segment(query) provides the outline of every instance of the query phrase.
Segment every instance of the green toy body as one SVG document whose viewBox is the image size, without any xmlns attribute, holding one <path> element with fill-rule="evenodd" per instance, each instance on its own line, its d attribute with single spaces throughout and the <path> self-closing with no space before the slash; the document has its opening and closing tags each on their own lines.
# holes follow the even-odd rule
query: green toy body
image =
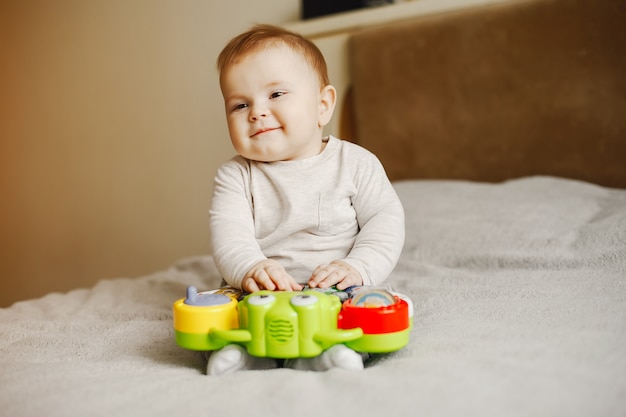
<svg viewBox="0 0 626 417">
<path fill-rule="evenodd" d="M 338 296 L 314 290 L 298 292 L 284 292 L 262 291 L 247 295 L 239 302 L 236 298 L 210 292 L 198 294 L 194 287 L 189 287 L 187 298 L 176 301 L 173 308 L 176 340 L 179 345 L 187 349 L 203 351 L 219 349 L 227 344 L 236 343 L 245 347 L 252 356 L 279 358 L 314 357 L 335 344 L 343 343 L 357 351 L 372 352 L 388 352 L 400 349 L 408 343 L 412 323 L 408 299 L 391 295 L 392 304 L 387 306 L 363 307 L 353 305 L 350 300 L 341 302 Z"/>
</svg>

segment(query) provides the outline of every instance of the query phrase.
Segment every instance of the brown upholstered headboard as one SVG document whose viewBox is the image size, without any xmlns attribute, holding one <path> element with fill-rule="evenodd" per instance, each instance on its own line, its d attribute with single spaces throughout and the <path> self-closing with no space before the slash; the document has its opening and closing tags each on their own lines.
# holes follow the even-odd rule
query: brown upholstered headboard
<svg viewBox="0 0 626 417">
<path fill-rule="evenodd" d="M 552 175 L 585 180 L 607 186 L 626 187 L 626 4 L 626 0 L 534 0 L 515 2 L 420 18 L 363 30 L 355 33 L 350 40 L 350 60 L 352 127 L 355 141 L 379 155 L 391 179 L 420 178 L 437 178 L 497 181 L 528 175 Z"/>
</svg>

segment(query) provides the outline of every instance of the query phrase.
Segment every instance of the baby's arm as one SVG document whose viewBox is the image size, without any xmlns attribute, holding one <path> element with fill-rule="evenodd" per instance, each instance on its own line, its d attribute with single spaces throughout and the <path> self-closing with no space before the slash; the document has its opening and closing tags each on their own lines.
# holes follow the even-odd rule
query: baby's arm
<svg viewBox="0 0 626 417">
<path fill-rule="evenodd" d="M 256 239 L 249 186 L 249 170 L 246 162 L 243 158 L 237 157 L 220 166 L 214 181 L 214 188 L 210 212 L 210 233 L 212 252 L 217 268 L 226 282 L 234 287 L 242 289 L 243 279 L 253 266 L 266 259 Z"/>
<path fill-rule="evenodd" d="M 355 209 L 360 230 L 348 255 L 343 259 L 333 260 L 330 264 L 318 266 L 313 272 L 309 281 L 309 286 L 325 288 L 334 285 L 341 290 L 353 285 L 379 285 L 386 279 L 397 263 L 404 243 L 404 211 L 400 201 L 392 185 L 389 181 L 380 162 L 374 156 L 359 161 L 359 169 L 356 176 L 357 193 L 352 202 Z"/>
</svg>

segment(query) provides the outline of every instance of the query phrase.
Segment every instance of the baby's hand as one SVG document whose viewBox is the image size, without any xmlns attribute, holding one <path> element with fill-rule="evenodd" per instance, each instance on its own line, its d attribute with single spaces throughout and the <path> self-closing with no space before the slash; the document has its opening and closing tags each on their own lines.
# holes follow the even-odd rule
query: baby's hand
<svg viewBox="0 0 626 417">
<path fill-rule="evenodd" d="M 299 291 L 303 287 L 295 281 L 276 260 L 266 259 L 253 266 L 246 274 L 242 282 L 242 289 L 247 292 L 252 293 L 263 289 L 268 290 Z"/>
<path fill-rule="evenodd" d="M 309 280 L 308 285 L 312 288 L 328 288 L 336 284 L 337 289 L 342 290 L 354 285 L 363 285 L 363 281 L 359 272 L 350 265 L 345 262 L 337 260 L 325 265 L 319 265 L 313 272 Z"/>
</svg>

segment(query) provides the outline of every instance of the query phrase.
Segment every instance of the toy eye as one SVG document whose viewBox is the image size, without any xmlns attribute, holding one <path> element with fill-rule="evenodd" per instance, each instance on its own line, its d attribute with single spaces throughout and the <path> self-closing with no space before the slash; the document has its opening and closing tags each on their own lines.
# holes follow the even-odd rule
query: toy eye
<svg viewBox="0 0 626 417">
<path fill-rule="evenodd" d="M 270 304 L 274 302 L 276 298 L 273 295 L 269 294 L 265 294 L 261 295 L 254 295 L 249 297 L 248 300 L 248 304 L 258 306 L 266 305 Z"/>
<path fill-rule="evenodd" d="M 316 297 L 312 295 L 304 294 L 302 295 L 297 295 L 291 298 L 290 300 L 291 304 L 295 306 L 302 307 L 311 305 L 315 304 L 318 300 L 317 297 Z"/>
</svg>

